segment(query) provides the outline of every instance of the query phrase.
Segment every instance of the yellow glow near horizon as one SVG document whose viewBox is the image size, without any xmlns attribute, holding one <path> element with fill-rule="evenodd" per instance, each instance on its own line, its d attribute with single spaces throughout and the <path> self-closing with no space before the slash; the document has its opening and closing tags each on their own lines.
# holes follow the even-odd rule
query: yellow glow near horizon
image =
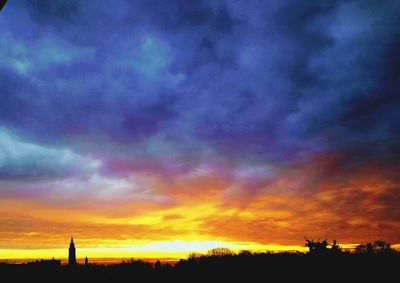
<svg viewBox="0 0 400 283">
<path fill-rule="evenodd" d="M 268 251 L 288 251 L 292 250 L 305 251 L 306 248 L 298 246 L 270 245 L 261 245 L 256 243 L 246 242 L 241 242 L 237 243 L 233 242 L 215 241 L 160 241 L 141 244 L 110 247 L 86 247 L 80 248 L 77 244 L 77 258 L 83 258 L 87 256 L 91 258 L 171 258 L 176 259 L 185 258 L 192 253 L 206 253 L 213 248 L 224 247 L 236 252 L 243 250 L 250 250 L 255 252 Z M 44 258 L 67 258 L 68 248 L 58 249 L 0 249 L 0 259 L 37 259 Z"/>
<path fill-rule="evenodd" d="M 255 252 L 263 252 L 268 251 L 272 252 L 295 251 L 306 252 L 308 248 L 301 246 L 269 245 L 262 245 L 255 243 L 244 242 L 242 243 L 234 243 L 219 241 L 161 241 L 156 242 L 118 247 L 93 247 L 77 248 L 77 257 L 81 262 L 86 256 L 92 259 L 103 258 L 112 258 L 159 259 L 176 259 L 187 258 L 192 252 L 204 254 L 211 249 L 219 247 L 224 247 L 236 252 L 243 250 L 249 250 Z M 65 260 L 68 255 L 68 248 L 56 249 L 0 249 L 0 260 L 27 259 L 48 259 L 53 257 Z M 341 245 L 344 249 L 353 249 L 357 244 L 345 244 Z M 392 246 L 392 247 L 400 251 L 400 243 Z"/>
</svg>

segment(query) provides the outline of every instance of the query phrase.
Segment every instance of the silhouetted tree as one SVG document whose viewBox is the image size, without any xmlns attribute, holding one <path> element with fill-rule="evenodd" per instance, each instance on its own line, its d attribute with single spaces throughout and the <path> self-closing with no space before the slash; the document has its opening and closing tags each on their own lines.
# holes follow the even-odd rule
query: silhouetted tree
<svg viewBox="0 0 400 283">
<path fill-rule="evenodd" d="M 395 249 L 391 248 L 391 244 L 387 242 L 379 240 L 375 241 L 372 246 L 374 247 L 373 248 L 374 253 L 380 253 L 391 254 L 396 252 Z"/>
<path fill-rule="evenodd" d="M 358 254 L 367 254 L 367 245 L 363 244 L 360 244 L 356 246 L 355 249 L 355 253 Z"/>
<path fill-rule="evenodd" d="M 207 252 L 207 254 L 210 256 L 213 256 L 220 257 L 233 255 L 233 252 L 227 248 L 215 248 Z"/>
<path fill-rule="evenodd" d="M 193 253 L 195 252 L 191 253 L 188 257 L 188 260 L 191 261 L 196 261 L 200 259 L 203 255 L 199 253 Z"/>
<path fill-rule="evenodd" d="M 396 253 L 396 250 L 392 248 L 390 243 L 380 240 L 378 240 L 372 243 L 362 244 L 356 246 L 355 251 L 358 254 L 391 254 Z"/>
<path fill-rule="evenodd" d="M 160 270 L 162 266 L 160 261 L 158 260 L 157 260 L 154 266 L 155 268 L 159 270 L 159 268 Z"/>
<path fill-rule="evenodd" d="M 318 241 L 310 240 L 306 238 L 305 237 L 306 242 L 305 246 L 309 248 L 309 253 L 313 255 L 318 255 L 327 254 L 329 250 L 328 247 L 328 243 L 326 239 L 322 241 L 320 241 L 320 238 Z"/>
<path fill-rule="evenodd" d="M 253 254 L 251 251 L 247 250 L 241 250 L 239 253 L 239 255 L 244 256 L 249 256 Z"/>
<path fill-rule="evenodd" d="M 342 252 L 342 248 L 340 246 L 335 239 L 334 241 L 333 239 L 333 243 L 331 244 L 330 253 L 334 254 L 338 254 Z"/>
</svg>

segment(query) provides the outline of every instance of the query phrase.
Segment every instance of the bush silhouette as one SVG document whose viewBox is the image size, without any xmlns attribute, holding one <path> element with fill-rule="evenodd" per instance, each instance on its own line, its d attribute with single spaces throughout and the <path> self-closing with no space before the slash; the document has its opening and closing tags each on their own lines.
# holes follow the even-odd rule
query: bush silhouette
<svg viewBox="0 0 400 283">
<path fill-rule="evenodd" d="M 358 254 L 395 254 L 396 250 L 392 248 L 390 243 L 380 240 L 378 240 L 372 243 L 362 244 L 358 245 L 355 249 L 355 252 Z"/>
</svg>

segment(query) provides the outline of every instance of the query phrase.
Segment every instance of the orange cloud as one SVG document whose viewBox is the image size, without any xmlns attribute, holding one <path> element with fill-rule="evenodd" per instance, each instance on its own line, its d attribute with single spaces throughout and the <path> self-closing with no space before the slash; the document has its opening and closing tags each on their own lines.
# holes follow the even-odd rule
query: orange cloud
<svg viewBox="0 0 400 283">
<path fill-rule="evenodd" d="M 310 166 L 301 165 L 295 168 L 277 168 L 272 175 L 259 184 L 257 190 L 251 190 L 252 181 L 233 177 L 229 175 L 220 175 L 216 172 L 204 170 L 196 171 L 191 174 L 165 179 L 150 175 L 142 177 L 141 184 L 151 187 L 151 191 L 172 200 L 166 203 L 156 202 L 151 198 L 136 200 L 121 198 L 114 202 L 105 202 L 91 196 L 78 204 L 52 204 L 32 196 L 21 198 L 9 197 L 0 199 L 0 257 L 9 256 L 11 250 L 62 249 L 71 235 L 80 240 L 80 248 L 90 250 L 95 254 L 94 249 L 102 250 L 104 255 L 122 255 L 136 256 L 145 254 L 145 247 L 151 247 L 151 256 L 180 256 L 187 251 L 182 245 L 187 242 L 187 247 L 196 247 L 196 242 L 217 243 L 236 248 L 262 249 L 270 247 L 299 247 L 303 245 L 303 237 L 337 239 L 339 243 L 352 244 L 374 240 L 380 238 L 396 244 L 400 242 L 398 231 L 400 224 L 398 171 L 385 167 L 378 163 L 354 167 L 351 171 L 335 170 L 336 158 L 326 160 L 320 157 L 320 165 Z M 179 250 L 173 252 L 166 246 L 180 240 Z"/>
</svg>

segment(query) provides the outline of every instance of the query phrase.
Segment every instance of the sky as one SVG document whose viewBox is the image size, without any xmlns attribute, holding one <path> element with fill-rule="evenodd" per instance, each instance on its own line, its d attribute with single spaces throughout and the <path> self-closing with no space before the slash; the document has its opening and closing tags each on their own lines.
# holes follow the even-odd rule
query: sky
<svg viewBox="0 0 400 283">
<path fill-rule="evenodd" d="M 253 1 L 107 1 L 31 1 L 15 0 L 8 2 L 0 13 L 0 258 L 66 256 L 70 237 L 74 236 L 78 256 L 181 257 L 192 251 L 203 252 L 211 248 L 223 246 L 238 250 L 292 250 L 304 247 L 304 238 L 336 240 L 349 245 L 380 239 L 400 244 L 400 28 L 400 4 L 397 0 L 371 1 L 313 1 L 277 0 Z"/>
</svg>

